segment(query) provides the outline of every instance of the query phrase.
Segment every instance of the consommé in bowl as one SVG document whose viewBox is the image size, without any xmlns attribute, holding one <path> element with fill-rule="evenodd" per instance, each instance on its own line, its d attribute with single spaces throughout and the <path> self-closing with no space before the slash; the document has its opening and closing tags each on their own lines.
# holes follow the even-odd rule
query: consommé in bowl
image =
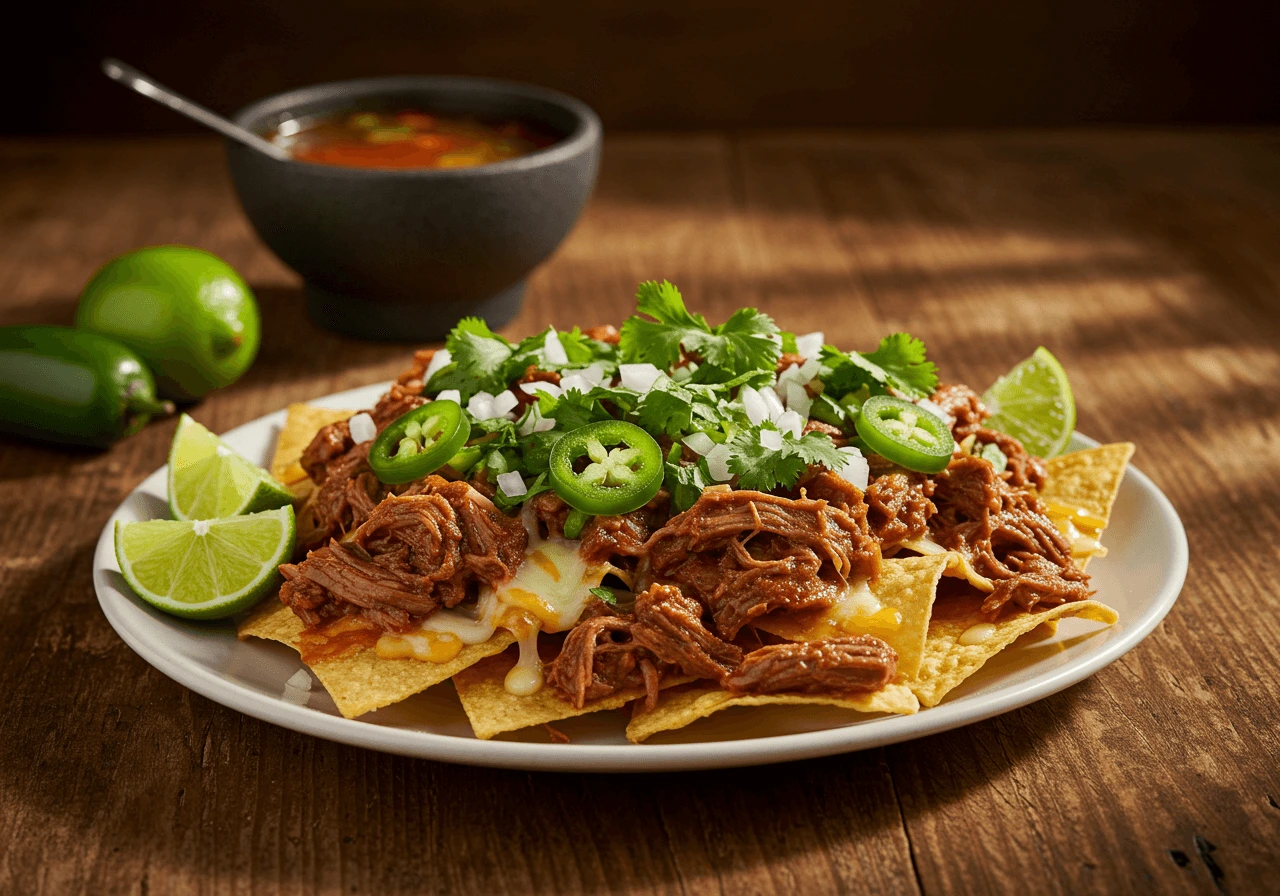
<svg viewBox="0 0 1280 896">
<path fill-rule="evenodd" d="M 239 198 L 258 236 L 287 264 L 304 278 L 308 311 L 317 325 L 351 336 L 390 342 L 440 339 L 462 316 L 478 315 L 499 327 L 518 312 L 529 273 L 552 253 L 576 222 L 596 180 L 601 144 L 601 125 L 594 111 L 576 99 L 536 86 L 474 77 L 406 76 L 327 83 L 282 93 L 254 103 L 233 116 L 238 124 L 264 135 L 301 122 L 349 112 L 414 109 L 491 121 L 522 121 L 555 139 L 550 145 L 515 158 L 464 168 L 371 168 L 277 159 L 230 141 L 226 144 L 230 171 Z"/>
</svg>

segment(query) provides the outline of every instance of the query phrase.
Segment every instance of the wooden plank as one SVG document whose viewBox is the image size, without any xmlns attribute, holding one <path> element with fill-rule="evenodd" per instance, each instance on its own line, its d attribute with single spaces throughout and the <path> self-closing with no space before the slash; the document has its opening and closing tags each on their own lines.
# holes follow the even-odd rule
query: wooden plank
<svg viewBox="0 0 1280 896">
<path fill-rule="evenodd" d="M 1183 599 L 1153 637 L 1120 662 L 1065 693 L 986 723 L 894 748 L 762 769 L 656 776 L 547 776 L 438 765 L 338 746 L 256 722 L 189 693 L 143 664 L 110 630 L 93 599 L 89 556 L 103 520 L 131 488 L 164 460 L 173 422 L 159 423 L 106 453 L 69 452 L 0 438 L 0 499 L 14 524 L 0 530 L 0 890 L 31 892 L 710 892 L 1213 891 L 1212 863 L 1228 891 L 1242 892 L 1278 871 L 1277 627 L 1272 607 L 1278 562 L 1280 319 L 1280 137 L 1273 133 L 1118 134 L 1104 132 L 930 136 L 811 134 L 613 138 L 594 200 L 564 248 L 532 279 L 527 306 L 507 332 L 620 320 L 638 279 L 668 276 L 713 320 L 755 302 L 790 326 L 858 347 L 893 329 L 911 328 L 951 376 L 980 386 L 1039 344 L 1049 345 L 1073 373 L 1083 432 L 1138 442 L 1138 462 L 1167 491 L 1188 524 L 1194 562 Z M 267 325 L 262 357 L 244 380 L 198 404 L 194 416 L 220 431 L 291 402 L 393 375 L 409 350 L 344 341 L 314 329 L 302 314 L 297 280 L 257 243 L 236 207 L 214 143 L 182 142 L 0 143 L 0 323 L 69 321 L 78 288 L 103 259 L 137 245 L 173 241 L 209 247 L 245 273 L 259 295 Z"/>
</svg>

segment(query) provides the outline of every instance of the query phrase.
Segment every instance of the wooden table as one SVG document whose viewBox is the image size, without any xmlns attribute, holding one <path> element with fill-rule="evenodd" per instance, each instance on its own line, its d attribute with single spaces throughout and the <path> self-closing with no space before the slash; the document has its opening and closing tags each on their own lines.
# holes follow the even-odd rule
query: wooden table
<svg viewBox="0 0 1280 896">
<path fill-rule="evenodd" d="M 1191 536 L 1192 568 L 1180 601 L 1152 637 L 1120 661 L 1064 693 L 979 725 L 880 750 L 758 769 L 632 777 L 529 774 L 441 765 L 340 746 L 261 723 L 194 695 L 147 666 L 112 631 L 97 607 L 89 575 L 92 547 L 111 509 L 164 458 L 174 425 L 168 420 L 100 455 L 0 440 L 0 891 L 60 893 L 497 893 L 601 891 L 667 893 L 1234 891 L 1274 888 L 1280 865 L 1280 627 L 1275 583 L 1280 575 L 1280 133 L 1070 133 L 925 136 L 779 135 L 623 136 L 608 141 L 599 189 L 583 221 L 555 258 L 534 276 L 525 310 L 507 332 L 620 320 L 639 279 L 669 277 L 714 321 L 741 303 L 761 306 L 797 331 L 824 329 L 832 341 L 859 348 L 900 327 L 922 336 L 947 375 L 980 386 L 1043 343 L 1071 370 L 1083 432 L 1139 443 L 1137 460 L 1177 505 Z M 79 287 L 104 259 L 140 245 L 170 242 L 197 244 L 226 257 L 256 288 L 266 321 L 263 352 L 249 375 L 195 408 L 195 417 L 219 432 L 292 402 L 392 376 L 408 349 L 346 341 L 315 330 L 302 315 L 298 281 L 257 242 L 235 203 L 217 145 L 203 141 L 0 144 L 0 323 L 69 322 Z"/>
</svg>

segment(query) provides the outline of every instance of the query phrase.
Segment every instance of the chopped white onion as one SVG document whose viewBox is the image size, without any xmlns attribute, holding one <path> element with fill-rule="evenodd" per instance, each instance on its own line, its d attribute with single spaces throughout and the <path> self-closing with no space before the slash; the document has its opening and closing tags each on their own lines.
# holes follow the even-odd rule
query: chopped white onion
<svg viewBox="0 0 1280 896">
<path fill-rule="evenodd" d="M 838 449 L 840 453 L 849 456 L 842 469 L 833 471 L 861 490 L 866 490 L 869 477 L 869 469 L 867 461 L 858 448 L 850 446 Z"/>
<path fill-rule="evenodd" d="M 519 388 L 527 394 L 533 395 L 539 392 L 544 393 L 554 398 L 560 396 L 562 388 L 554 383 L 542 381 L 536 381 L 529 383 L 523 383 L 519 384 Z"/>
<path fill-rule="evenodd" d="M 647 363 L 618 365 L 621 378 L 622 387 L 641 393 L 649 392 L 654 383 L 662 373 L 656 366 Z"/>
<path fill-rule="evenodd" d="M 787 405 L 788 409 L 795 412 L 802 418 L 807 420 L 810 414 L 812 400 L 803 386 L 794 382 L 789 382 L 786 387 L 787 393 Z"/>
<path fill-rule="evenodd" d="M 577 391 L 585 394 L 593 388 L 594 384 L 578 373 L 575 373 L 562 377 L 559 385 L 562 394 L 571 391 Z"/>
<path fill-rule="evenodd" d="M 460 391 L 456 389 L 446 389 L 438 393 L 435 400 L 448 400 L 456 403 L 461 404 Z"/>
<path fill-rule="evenodd" d="M 423 379 L 424 384 L 429 382 L 436 373 L 445 367 L 452 363 L 451 353 L 446 349 L 436 351 L 424 372 Z"/>
<path fill-rule="evenodd" d="M 370 441 L 377 436 L 377 427 L 369 413 L 362 412 L 351 417 L 348 424 L 351 437 L 357 445 Z"/>
<path fill-rule="evenodd" d="M 495 397 L 487 392 L 482 391 L 472 396 L 467 405 L 467 410 L 472 416 L 478 420 L 484 420 L 489 419 L 494 416 L 492 409 L 492 403 Z"/>
<path fill-rule="evenodd" d="M 512 471 L 507 473 L 499 474 L 496 478 L 497 484 L 503 493 L 509 497 L 519 497 L 527 494 L 527 488 L 522 476 L 519 472 Z"/>
<path fill-rule="evenodd" d="M 553 419 L 543 417 L 537 404 L 533 404 L 526 414 L 519 427 L 518 431 L 520 436 L 527 436 L 534 433 L 547 431 L 553 429 L 557 422 Z"/>
<path fill-rule="evenodd" d="M 600 385 L 605 378 L 605 369 L 603 365 L 598 362 L 594 362 L 575 373 L 580 376 L 592 384 L 592 386 Z"/>
<path fill-rule="evenodd" d="M 728 463 L 731 456 L 731 451 L 727 445 L 721 443 L 706 455 L 706 459 L 708 470 L 712 478 L 717 481 L 726 481 L 732 478 Z"/>
<path fill-rule="evenodd" d="M 547 362 L 554 366 L 562 367 L 568 364 L 569 360 L 554 328 L 549 328 L 544 341 L 544 355 Z"/>
<path fill-rule="evenodd" d="M 497 417 L 505 416 L 516 407 L 519 403 L 517 396 L 510 390 L 506 390 L 496 396 L 492 399 L 491 406 L 492 416 Z"/>
<path fill-rule="evenodd" d="M 765 389 L 760 392 L 760 396 L 763 400 L 767 408 L 769 419 L 776 423 L 785 410 L 776 392 L 772 389 Z"/>
<path fill-rule="evenodd" d="M 817 375 L 821 368 L 821 362 L 817 357 L 813 357 L 806 360 L 804 364 L 799 367 L 799 379 L 802 384 L 806 384 L 813 380 Z"/>
<path fill-rule="evenodd" d="M 762 448 L 776 451 L 781 449 L 783 440 L 782 433 L 776 430 L 762 429 L 759 434 L 759 442 Z"/>
<path fill-rule="evenodd" d="M 790 432 L 794 438 L 800 439 L 806 421 L 796 412 L 792 410 L 788 410 L 781 414 L 775 422 L 781 432 Z"/>
<path fill-rule="evenodd" d="M 769 411 L 768 406 L 760 393 L 751 386 L 743 385 L 739 394 L 749 420 L 753 426 L 757 426 L 769 418 Z"/>
<path fill-rule="evenodd" d="M 312 686 L 313 682 L 311 675 L 306 669 L 298 669 L 286 682 L 286 687 L 304 690 L 310 690 Z"/>
<path fill-rule="evenodd" d="M 700 456 L 705 456 L 716 447 L 716 443 L 704 432 L 695 432 L 683 438 L 683 443 Z"/>
<path fill-rule="evenodd" d="M 817 359 L 825 342 L 825 334 L 821 331 L 815 331 L 796 338 L 797 353 L 807 359 Z"/>
<path fill-rule="evenodd" d="M 777 389 L 782 392 L 788 382 L 802 382 L 800 371 L 800 367 L 796 364 L 791 364 L 781 373 L 777 377 Z"/>
</svg>

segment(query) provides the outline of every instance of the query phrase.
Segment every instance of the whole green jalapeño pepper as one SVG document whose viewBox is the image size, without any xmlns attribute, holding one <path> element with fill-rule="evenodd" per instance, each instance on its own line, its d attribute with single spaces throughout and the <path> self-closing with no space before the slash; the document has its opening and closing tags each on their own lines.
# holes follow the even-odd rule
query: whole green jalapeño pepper
<svg viewBox="0 0 1280 896">
<path fill-rule="evenodd" d="M 375 439 L 368 453 L 368 465 L 381 482 L 388 484 L 403 484 L 422 478 L 443 466 L 456 456 L 470 438 L 470 425 L 458 404 L 450 400 L 428 402 L 392 421 Z"/>
<path fill-rule="evenodd" d="M 955 448 L 954 439 L 945 421 L 909 401 L 892 396 L 882 395 L 869 398 L 863 405 L 855 423 L 857 433 L 869 449 L 906 469 L 927 473 L 938 473 L 948 466 Z"/>
<path fill-rule="evenodd" d="M 40 440 L 99 447 L 104 447 L 141 429 L 154 415 L 173 413 L 173 404 L 156 399 L 153 377 L 137 355 L 113 339 L 88 331 L 56 326 L 15 326 L 0 328 L 0 430 Z"/>
<path fill-rule="evenodd" d="M 647 504 L 661 488 L 664 472 L 663 456 L 659 445 L 644 429 L 625 421 L 609 420 L 586 425 L 570 432 L 554 444 L 549 461 L 549 476 L 555 492 L 577 512 L 573 527 L 579 531 L 586 515 L 614 515 L 632 511 Z M 566 523 L 566 535 L 572 537 Z"/>
</svg>

